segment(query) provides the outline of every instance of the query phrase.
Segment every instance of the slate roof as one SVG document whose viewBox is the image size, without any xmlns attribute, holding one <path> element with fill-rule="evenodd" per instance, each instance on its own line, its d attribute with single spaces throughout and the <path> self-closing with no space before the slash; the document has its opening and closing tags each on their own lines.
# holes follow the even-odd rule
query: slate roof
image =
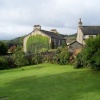
<svg viewBox="0 0 100 100">
<path fill-rule="evenodd" d="M 84 35 L 96 35 L 100 34 L 100 26 L 82 26 L 81 29 Z"/>
<path fill-rule="evenodd" d="M 64 35 L 58 34 L 50 31 L 42 30 L 38 30 L 40 31 L 44 34 L 50 36 L 52 38 L 60 39 L 67 40 L 62 36 Z M 24 37 L 28 37 L 27 36 L 32 34 L 34 31 L 34 30 L 27 35 Z"/>
<path fill-rule="evenodd" d="M 76 41 L 73 41 L 69 44 L 67 46 L 74 44 L 75 42 L 82 46 L 84 46 L 82 44 L 75 40 Z"/>
<path fill-rule="evenodd" d="M 40 30 L 40 31 L 49 36 L 52 38 L 63 39 L 64 39 L 61 34 L 59 34 L 49 31 L 44 30 Z"/>
<path fill-rule="evenodd" d="M 74 53 L 77 49 L 79 49 L 83 48 L 83 45 L 76 41 L 73 41 L 73 42 L 67 45 L 68 46 L 68 50 L 70 53 Z"/>
</svg>

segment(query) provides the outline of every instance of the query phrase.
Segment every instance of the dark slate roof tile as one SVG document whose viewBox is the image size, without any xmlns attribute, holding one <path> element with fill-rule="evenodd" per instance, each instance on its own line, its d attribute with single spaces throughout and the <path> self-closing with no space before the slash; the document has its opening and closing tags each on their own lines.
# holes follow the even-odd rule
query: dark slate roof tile
<svg viewBox="0 0 100 100">
<path fill-rule="evenodd" d="M 75 40 L 76 41 L 73 41 L 69 44 L 67 46 L 74 44 L 75 42 L 82 46 L 84 46 L 82 44 Z"/>
<path fill-rule="evenodd" d="M 84 35 L 96 35 L 100 34 L 100 26 L 82 26 L 81 29 Z"/>
<path fill-rule="evenodd" d="M 40 31 L 47 35 L 53 38 L 62 39 L 64 39 L 61 34 L 59 34 L 52 32 L 44 30 L 42 30 Z"/>
</svg>

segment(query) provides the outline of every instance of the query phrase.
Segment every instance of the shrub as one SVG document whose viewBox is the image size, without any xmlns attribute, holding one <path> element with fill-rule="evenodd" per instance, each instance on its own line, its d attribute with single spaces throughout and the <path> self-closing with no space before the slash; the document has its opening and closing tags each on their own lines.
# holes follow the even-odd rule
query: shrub
<svg viewBox="0 0 100 100">
<path fill-rule="evenodd" d="M 43 62 L 46 62 L 53 63 L 53 58 L 55 54 L 55 52 L 53 51 L 51 52 L 46 52 L 45 56 L 44 54 L 43 57 Z"/>
<path fill-rule="evenodd" d="M 29 63 L 25 56 L 25 55 L 22 51 L 18 51 L 14 53 L 13 56 L 14 64 L 19 67 L 26 65 L 30 64 Z"/>
<path fill-rule="evenodd" d="M 83 66 L 83 62 L 82 53 L 78 53 L 76 56 L 75 63 L 74 64 L 74 68 L 82 68 Z"/>
<path fill-rule="evenodd" d="M 4 43 L 0 41 L 0 55 L 6 55 L 7 53 L 7 47 Z"/>
<path fill-rule="evenodd" d="M 55 56 L 53 58 L 53 62 L 56 63 L 64 65 L 69 63 L 69 54 L 68 49 L 65 45 L 65 47 L 59 47 L 57 48 Z"/>
<path fill-rule="evenodd" d="M 33 64 L 32 60 L 33 56 L 33 54 L 25 54 L 25 58 L 27 59 L 29 65 L 32 65 Z"/>
<path fill-rule="evenodd" d="M 11 46 L 9 50 L 9 53 L 14 53 L 16 49 L 16 48 L 15 44 L 14 46 Z"/>
<path fill-rule="evenodd" d="M 63 47 L 65 48 L 62 48 L 62 50 L 60 54 L 60 64 L 68 64 L 69 62 L 69 53 L 67 47 Z"/>
<path fill-rule="evenodd" d="M 10 56 L 6 56 L 5 59 L 7 60 L 9 68 L 15 68 L 17 66 L 14 64 L 14 60 L 11 54 Z"/>
<path fill-rule="evenodd" d="M 37 64 L 42 63 L 42 58 L 43 60 L 41 53 L 38 53 L 34 54 L 34 55 L 32 59 L 32 64 Z"/>
<path fill-rule="evenodd" d="M 90 38 L 86 40 L 86 44 L 85 47 L 80 54 L 77 55 L 76 60 L 76 67 L 78 67 L 85 66 L 90 67 L 95 70 L 100 70 L 100 36 L 99 34 L 96 38 L 92 37 L 90 37 Z"/>
<path fill-rule="evenodd" d="M 6 58 L 1 56 L 0 59 L 0 70 L 3 69 L 8 69 L 9 68 L 8 63 L 9 62 L 5 59 Z"/>
<path fill-rule="evenodd" d="M 83 59 L 87 62 L 88 63 L 86 63 L 88 67 L 89 65 L 92 69 L 96 70 L 99 70 L 100 68 L 100 35 L 99 35 L 95 38 L 92 37 L 90 38 L 86 41 L 86 45 L 84 51 Z"/>
</svg>

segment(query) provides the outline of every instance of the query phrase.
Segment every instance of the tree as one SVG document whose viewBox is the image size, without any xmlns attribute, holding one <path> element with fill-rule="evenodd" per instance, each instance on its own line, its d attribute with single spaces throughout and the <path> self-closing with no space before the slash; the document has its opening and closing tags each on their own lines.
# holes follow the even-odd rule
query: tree
<svg viewBox="0 0 100 100">
<path fill-rule="evenodd" d="M 96 70 L 99 70 L 100 68 L 100 36 L 99 34 L 96 38 L 92 37 L 90 37 L 90 38 L 86 40 L 86 44 L 85 47 L 81 53 L 84 53 L 82 55 L 83 65 L 88 66 Z"/>
<path fill-rule="evenodd" d="M 10 47 L 9 51 L 10 53 L 14 53 L 16 49 L 16 46 L 11 46 L 13 47 Z"/>
<path fill-rule="evenodd" d="M 9 68 L 7 59 L 4 58 L 6 57 L 0 56 L 0 70 L 4 69 L 8 69 Z"/>
<path fill-rule="evenodd" d="M 7 47 L 1 40 L 0 42 L 0 55 L 3 55 L 7 54 Z"/>
<path fill-rule="evenodd" d="M 19 67 L 23 66 L 28 64 L 28 60 L 26 59 L 25 55 L 21 49 L 21 48 L 22 47 L 18 46 L 13 55 L 11 56 L 13 56 L 14 64 Z"/>
</svg>

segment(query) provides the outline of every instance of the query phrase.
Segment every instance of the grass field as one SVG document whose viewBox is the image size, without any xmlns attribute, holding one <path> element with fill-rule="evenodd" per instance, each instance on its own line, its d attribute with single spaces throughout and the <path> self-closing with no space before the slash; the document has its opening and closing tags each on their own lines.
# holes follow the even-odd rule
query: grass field
<svg viewBox="0 0 100 100">
<path fill-rule="evenodd" d="M 26 67 L 16 69 L 4 70 L 0 71 L 0 100 L 100 100 L 100 72 L 98 71 L 94 71 L 87 69 L 72 69 L 74 68 L 70 65 L 58 65 L 50 64 L 46 63 L 48 64 L 43 64 Z"/>
</svg>

